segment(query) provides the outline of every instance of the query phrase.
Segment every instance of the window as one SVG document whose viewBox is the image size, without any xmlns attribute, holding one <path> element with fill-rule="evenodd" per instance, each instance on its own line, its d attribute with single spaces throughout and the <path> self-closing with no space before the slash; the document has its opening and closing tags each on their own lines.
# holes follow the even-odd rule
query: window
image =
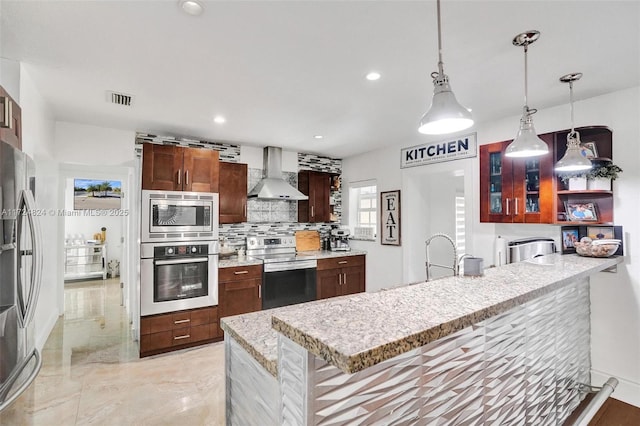
<svg viewBox="0 0 640 426">
<path fill-rule="evenodd" d="M 375 239 L 378 223 L 378 197 L 376 181 L 361 181 L 363 182 L 350 183 L 350 222 L 354 231 L 354 238 L 359 239 Z"/>
<path fill-rule="evenodd" d="M 465 200 L 464 196 L 455 196 L 455 238 L 456 246 L 458 251 L 458 255 L 465 253 Z"/>
</svg>

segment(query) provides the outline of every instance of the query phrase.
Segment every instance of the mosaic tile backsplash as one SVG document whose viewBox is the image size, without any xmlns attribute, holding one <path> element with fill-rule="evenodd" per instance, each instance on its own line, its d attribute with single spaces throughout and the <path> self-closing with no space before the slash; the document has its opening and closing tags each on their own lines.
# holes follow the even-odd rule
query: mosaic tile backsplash
<svg viewBox="0 0 640 426">
<path fill-rule="evenodd" d="M 338 225 L 341 221 L 342 203 L 341 185 L 331 189 L 330 200 L 337 219 L 336 223 L 298 223 L 297 202 L 293 201 L 249 199 L 247 205 L 247 223 L 225 224 L 219 226 L 219 235 L 227 240 L 228 244 L 239 246 L 244 245 L 247 235 L 264 235 L 293 234 L 299 230 L 318 230 L 322 237 L 328 236 L 331 228 Z M 236 145 L 184 137 L 158 135 L 147 133 L 136 133 L 136 151 L 140 156 L 142 143 L 148 143 L 165 144 L 219 150 L 220 161 L 233 162 L 240 162 L 240 145 Z M 298 170 L 312 170 L 340 175 L 342 164 L 341 159 L 333 159 L 305 153 L 298 153 Z M 248 179 L 247 192 L 259 182 L 263 175 L 263 170 L 258 168 L 249 168 L 248 173 Z M 291 172 L 283 172 L 283 177 L 288 183 L 297 188 L 297 173 Z M 339 176 L 337 182 L 341 182 Z"/>
</svg>

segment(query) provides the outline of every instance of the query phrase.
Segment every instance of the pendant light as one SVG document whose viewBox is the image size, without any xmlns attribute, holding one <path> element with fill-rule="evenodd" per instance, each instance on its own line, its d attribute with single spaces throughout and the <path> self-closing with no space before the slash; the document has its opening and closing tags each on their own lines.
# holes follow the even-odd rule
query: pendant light
<svg viewBox="0 0 640 426">
<path fill-rule="evenodd" d="M 549 152 L 547 144 L 537 136 L 533 124 L 532 115 L 536 113 L 536 109 L 529 108 L 528 103 L 528 81 L 527 58 L 528 46 L 534 42 L 539 38 L 540 33 L 534 29 L 520 34 L 513 38 L 513 45 L 524 48 L 524 66 L 525 72 L 524 87 L 525 91 L 523 113 L 520 122 L 520 127 L 516 137 L 508 147 L 505 152 L 505 156 L 510 157 L 533 157 L 543 155 Z"/>
<path fill-rule="evenodd" d="M 444 74 L 442 56 L 441 27 L 440 0 L 437 0 L 438 51 L 438 71 L 431 74 L 434 86 L 434 93 L 431 104 L 428 110 L 421 118 L 418 131 L 424 134 L 431 134 L 435 135 L 452 133 L 466 129 L 472 126 L 474 122 L 470 111 L 458 103 L 455 96 L 450 87 L 448 76 Z"/>
<path fill-rule="evenodd" d="M 582 77 L 582 73 L 570 73 L 559 78 L 561 82 L 569 84 L 570 94 L 571 126 L 571 130 L 567 135 L 567 148 L 564 156 L 556 163 L 555 170 L 559 172 L 571 172 L 588 170 L 592 168 L 591 160 L 582 155 L 580 137 L 579 133 L 575 130 L 574 123 L 573 88 L 573 82 L 578 80 Z"/>
</svg>

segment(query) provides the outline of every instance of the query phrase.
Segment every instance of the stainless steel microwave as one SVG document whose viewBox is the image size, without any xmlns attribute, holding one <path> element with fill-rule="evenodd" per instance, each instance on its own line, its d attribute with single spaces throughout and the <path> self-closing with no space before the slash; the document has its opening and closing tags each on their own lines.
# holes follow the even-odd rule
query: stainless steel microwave
<svg viewBox="0 0 640 426">
<path fill-rule="evenodd" d="M 195 241 L 204 240 L 218 240 L 219 193 L 212 193 L 174 191 L 142 190 L 141 242 Z"/>
</svg>

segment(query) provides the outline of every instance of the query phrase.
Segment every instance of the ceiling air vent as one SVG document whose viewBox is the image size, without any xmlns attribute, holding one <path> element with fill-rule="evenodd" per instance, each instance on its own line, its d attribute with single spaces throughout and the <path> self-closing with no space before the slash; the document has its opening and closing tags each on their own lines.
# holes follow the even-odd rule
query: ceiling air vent
<svg viewBox="0 0 640 426">
<path fill-rule="evenodd" d="M 126 106 L 131 106 L 133 101 L 133 96 L 117 92 L 107 91 L 107 101 L 114 104 Z"/>
</svg>

